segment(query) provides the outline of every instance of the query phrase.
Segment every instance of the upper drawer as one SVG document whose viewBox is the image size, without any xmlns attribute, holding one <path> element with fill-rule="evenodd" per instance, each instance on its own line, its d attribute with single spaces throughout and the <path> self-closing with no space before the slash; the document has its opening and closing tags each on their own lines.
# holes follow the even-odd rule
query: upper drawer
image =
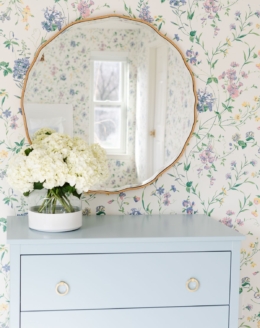
<svg viewBox="0 0 260 328">
<path fill-rule="evenodd" d="M 50 255 L 22 256 L 21 263 L 21 311 L 44 310 L 91 309 L 151 307 L 209 305 L 220 305 L 229 304 L 230 258 L 230 252 L 203 252 L 199 253 L 151 253 L 117 254 Z M 61 296 L 56 293 L 56 286 L 61 281 L 67 282 L 69 289 L 68 295 Z M 187 289 L 186 282 L 194 276 L 200 283 L 199 289 L 195 292 L 191 292 Z"/>
</svg>

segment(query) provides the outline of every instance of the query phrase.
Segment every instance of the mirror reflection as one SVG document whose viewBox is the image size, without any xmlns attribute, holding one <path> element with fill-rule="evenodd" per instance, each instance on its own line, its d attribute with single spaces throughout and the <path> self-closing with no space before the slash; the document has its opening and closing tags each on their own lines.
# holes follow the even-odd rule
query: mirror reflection
<svg viewBox="0 0 260 328">
<path fill-rule="evenodd" d="M 110 177 L 104 185 L 93 186 L 92 190 L 115 191 L 144 184 L 150 181 L 175 161 L 181 152 L 192 130 L 194 122 L 194 112 L 195 100 L 192 77 L 181 55 L 174 45 L 148 25 L 120 17 L 109 17 L 100 19 L 80 22 L 67 28 L 41 49 L 29 73 L 25 86 L 24 100 L 23 104 L 30 138 L 39 125 L 39 120 L 44 127 L 50 127 L 60 132 L 82 137 L 90 143 L 99 143 L 106 151 L 109 159 Z"/>
</svg>

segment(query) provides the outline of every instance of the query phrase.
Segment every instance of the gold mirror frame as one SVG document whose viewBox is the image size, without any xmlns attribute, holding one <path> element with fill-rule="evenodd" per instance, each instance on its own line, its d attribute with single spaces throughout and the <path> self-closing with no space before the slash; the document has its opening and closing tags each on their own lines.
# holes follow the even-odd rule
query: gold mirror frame
<svg viewBox="0 0 260 328">
<path fill-rule="evenodd" d="M 26 118 L 24 107 L 24 100 L 25 92 L 30 72 L 34 65 L 37 60 L 40 53 L 45 47 L 67 29 L 72 26 L 78 24 L 89 21 L 100 20 L 108 18 L 115 17 L 137 22 L 144 24 L 148 26 L 154 30 L 159 36 L 163 38 L 174 46 L 181 56 L 185 65 L 191 76 L 193 85 L 193 92 L 195 100 L 194 109 L 194 119 L 192 127 L 189 135 L 178 157 L 168 166 L 164 170 L 157 174 L 155 178 L 148 182 L 139 186 L 131 187 L 115 191 L 95 190 L 89 190 L 86 194 L 118 194 L 121 192 L 129 191 L 144 188 L 149 185 L 151 185 L 154 181 L 160 177 L 176 163 L 180 159 L 184 152 L 186 147 L 187 146 L 195 128 L 197 115 L 196 114 L 197 103 L 196 86 L 194 77 L 193 73 L 191 69 L 188 65 L 184 56 L 184 55 L 178 46 L 169 38 L 156 29 L 156 27 L 146 21 L 136 18 L 134 18 L 118 14 L 111 14 L 89 18 L 73 22 L 64 27 L 50 38 L 50 39 L 40 46 L 35 54 L 33 61 L 30 65 L 25 77 L 23 86 L 22 90 L 21 101 L 21 106 L 22 112 L 25 131 L 27 139 L 30 144 L 32 143 L 29 134 Z"/>
</svg>

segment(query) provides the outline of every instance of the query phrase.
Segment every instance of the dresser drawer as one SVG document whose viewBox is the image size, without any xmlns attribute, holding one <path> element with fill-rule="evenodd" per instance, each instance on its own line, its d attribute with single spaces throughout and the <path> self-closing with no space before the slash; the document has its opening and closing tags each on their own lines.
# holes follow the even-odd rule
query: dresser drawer
<svg viewBox="0 0 260 328">
<path fill-rule="evenodd" d="M 138 308 L 174 306 L 229 305 L 230 261 L 230 252 L 203 252 L 199 253 L 142 253 L 120 254 L 94 254 L 52 255 L 21 256 L 21 311 L 50 310 L 61 310 Z M 200 288 L 195 292 L 190 292 L 187 288 L 186 283 L 192 276 L 200 282 Z M 62 281 L 67 282 L 70 291 L 63 297 L 56 292 L 56 285 Z"/>
<path fill-rule="evenodd" d="M 229 306 L 219 306 L 217 307 L 196 307 L 179 308 L 139 309 L 104 310 L 73 311 L 27 312 L 21 313 L 21 328 L 70 328 L 72 327 L 81 328 L 149 328 L 207 328 L 229 328 L 228 320 Z"/>
</svg>

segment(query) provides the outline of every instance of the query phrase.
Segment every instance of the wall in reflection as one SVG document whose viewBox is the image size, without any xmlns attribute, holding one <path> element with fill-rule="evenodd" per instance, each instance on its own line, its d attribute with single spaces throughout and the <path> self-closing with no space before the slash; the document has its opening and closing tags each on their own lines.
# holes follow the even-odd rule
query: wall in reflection
<svg viewBox="0 0 260 328">
<path fill-rule="evenodd" d="M 80 25 L 67 30 L 60 36 L 50 43 L 44 50 L 44 61 L 38 61 L 31 71 L 30 76 L 26 90 L 25 103 L 68 103 L 73 104 L 73 112 L 74 120 L 73 124 L 74 136 L 80 136 L 89 141 L 90 137 L 89 132 L 91 85 L 91 63 L 93 51 L 112 52 L 123 52 L 128 54 L 127 61 L 128 81 L 127 92 L 128 96 L 127 103 L 127 155 L 114 158 L 109 157 L 109 164 L 111 176 L 104 187 L 114 188 L 126 185 L 137 184 L 138 182 L 135 160 L 135 124 L 137 72 L 137 56 L 140 43 L 138 41 L 139 30 L 99 29 L 97 28 L 84 30 Z"/>
</svg>

